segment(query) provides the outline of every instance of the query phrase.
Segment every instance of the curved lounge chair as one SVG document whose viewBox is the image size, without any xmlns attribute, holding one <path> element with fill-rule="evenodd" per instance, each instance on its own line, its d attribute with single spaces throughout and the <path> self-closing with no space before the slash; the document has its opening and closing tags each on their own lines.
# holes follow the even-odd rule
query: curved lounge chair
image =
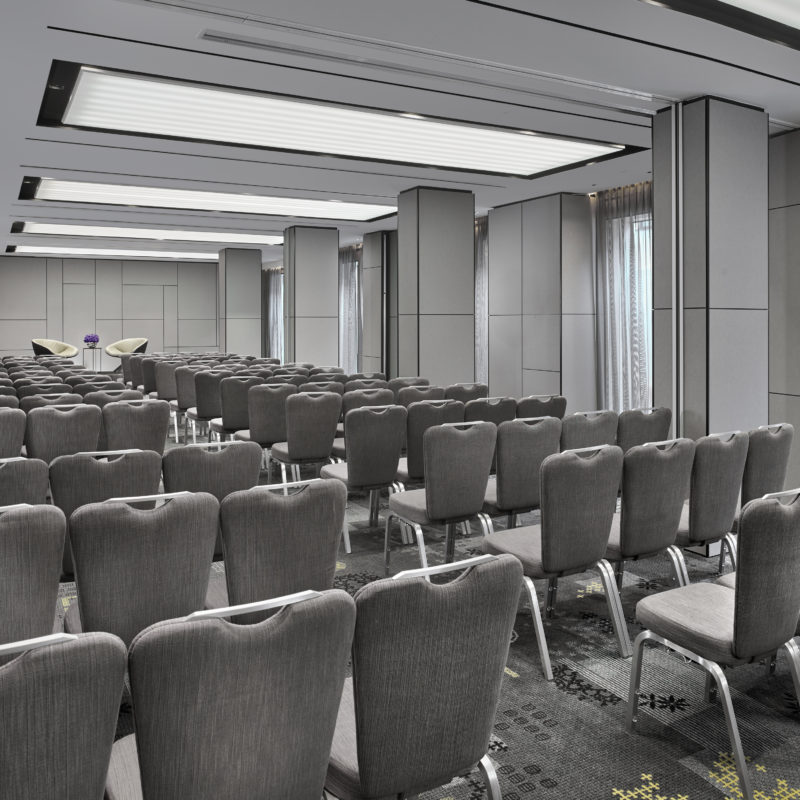
<svg viewBox="0 0 800 800">
<path fill-rule="evenodd" d="M 129 338 L 127 339 L 119 340 L 108 345 L 104 348 L 106 353 L 110 356 L 120 358 L 124 355 L 135 353 L 145 353 L 149 339 L 143 338 Z"/>
<path fill-rule="evenodd" d="M 31 340 L 34 353 L 35 356 L 50 355 L 54 355 L 69 358 L 73 358 L 79 354 L 78 348 L 63 341 L 40 338 Z"/>
</svg>

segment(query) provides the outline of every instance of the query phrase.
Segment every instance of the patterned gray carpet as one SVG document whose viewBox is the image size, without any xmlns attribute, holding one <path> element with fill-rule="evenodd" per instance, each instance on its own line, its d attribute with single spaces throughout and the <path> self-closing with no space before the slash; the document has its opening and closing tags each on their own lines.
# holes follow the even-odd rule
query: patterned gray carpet
<svg viewBox="0 0 800 800">
<path fill-rule="evenodd" d="M 630 662 L 619 659 L 599 576 L 589 573 L 560 581 L 555 618 L 544 623 L 556 680 L 549 684 L 543 679 L 531 617 L 526 610 L 517 616 L 491 747 L 505 800 L 536 798 L 567 798 L 578 800 L 708 800 L 741 797 L 721 707 L 703 700 L 704 673 L 662 649 L 648 649 L 643 672 L 639 734 L 627 735 L 623 726 Z M 763 665 L 742 666 L 728 672 L 735 709 L 758 800 L 800 800 L 800 710 L 794 696 L 787 665 L 781 656 L 773 676 Z M 353 498 L 347 505 L 353 554 L 340 553 L 335 586 L 351 593 L 382 575 L 383 527 L 369 528 L 365 498 Z M 642 629 L 633 620 L 637 600 L 670 586 L 669 561 L 664 557 L 632 565 L 625 576 L 622 598 L 631 639 Z M 469 800 L 486 797 L 477 771 L 423 796 L 423 800 Z M 691 581 L 712 580 L 717 573 L 718 560 L 687 555 Z M 392 556 L 392 572 L 419 566 L 416 546 L 401 546 L 396 535 Z M 443 535 L 435 530 L 425 536 L 430 564 L 440 563 L 443 556 Z M 457 559 L 479 553 L 480 537 L 477 533 L 457 539 Z M 62 604 L 66 607 L 74 596 L 74 584 L 62 585 Z M 118 735 L 131 731 L 130 714 L 122 713 Z"/>
</svg>

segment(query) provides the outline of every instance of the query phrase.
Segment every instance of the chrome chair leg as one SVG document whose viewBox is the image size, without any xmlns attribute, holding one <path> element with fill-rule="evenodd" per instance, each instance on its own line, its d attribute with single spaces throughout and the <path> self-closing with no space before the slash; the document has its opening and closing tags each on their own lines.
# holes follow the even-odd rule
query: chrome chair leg
<svg viewBox="0 0 800 800">
<path fill-rule="evenodd" d="M 624 562 L 625 561 L 621 560 L 614 563 L 614 574 L 617 587 L 618 591 L 622 589 L 624 577 Z"/>
<path fill-rule="evenodd" d="M 342 531 L 342 537 L 344 545 L 345 553 L 350 554 L 351 552 L 351 547 L 348 526 L 346 519 L 343 524 Z"/>
<path fill-rule="evenodd" d="M 287 480 L 286 465 L 285 463 L 281 461 L 280 463 L 281 473 L 281 481 L 284 485 L 288 482 Z"/>
<path fill-rule="evenodd" d="M 421 567 L 423 568 L 427 568 L 428 564 L 422 528 L 418 523 L 412 523 L 415 532 L 419 551 Z M 429 575 L 426 580 L 430 581 Z"/>
<path fill-rule="evenodd" d="M 679 587 L 689 585 L 688 571 L 686 565 L 685 559 L 680 549 L 675 545 L 671 545 L 666 551 L 672 563 L 673 571 Z"/>
<path fill-rule="evenodd" d="M 455 537 L 455 525 L 452 523 L 445 523 L 445 557 L 444 559 L 445 563 L 451 563 L 454 559 Z"/>
<path fill-rule="evenodd" d="M 502 800 L 502 795 L 497 774 L 493 763 L 487 753 L 480 761 L 478 765 L 485 785 L 488 800 Z"/>
<path fill-rule="evenodd" d="M 728 533 L 724 538 L 724 542 L 727 547 L 727 549 L 731 562 L 732 569 L 735 571 L 737 567 L 737 541 L 733 533 Z"/>
<path fill-rule="evenodd" d="M 384 572 L 385 576 L 389 576 L 390 548 L 390 524 L 395 515 L 390 511 L 387 515 L 385 525 L 384 548 Z"/>
<path fill-rule="evenodd" d="M 487 514 L 480 512 L 477 516 L 482 532 L 484 536 L 490 536 L 493 532 L 493 523 L 491 517 Z"/>
<path fill-rule="evenodd" d="M 790 672 L 792 677 L 795 694 L 796 699 L 800 702 L 800 647 L 796 639 L 792 638 L 783 645 L 786 651 L 788 657 Z"/>
<path fill-rule="evenodd" d="M 558 578 L 550 578 L 547 583 L 546 604 L 545 612 L 546 618 L 551 619 L 554 613 L 558 587 Z"/>
<path fill-rule="evenodd" d="M 553 674 L 544 630 L 539 602 L 534 583 L 531 578 L 524 576 L 523 578 L 524 586 L 528 595 L 528 601 L 534 626 L 541 663 L 545 678 L 549 681 L 553 681 Z"/>
<path fill-rule="evenodd" d="M 616 637 L 621 658 L 629 658 L 631 654 L 631 644 L 620 596 L 611 566 L 605 559 L 601 559 L 597 564 L 604 587 L 608 609 Z"/>
<path fill-rule="evenodd" d="M 380 493 L 380 489 L 372 489 L 370 492 L 370 506 L 369 525 L 373 527 L 377 526 L 379 521 Z"/>
</svg>

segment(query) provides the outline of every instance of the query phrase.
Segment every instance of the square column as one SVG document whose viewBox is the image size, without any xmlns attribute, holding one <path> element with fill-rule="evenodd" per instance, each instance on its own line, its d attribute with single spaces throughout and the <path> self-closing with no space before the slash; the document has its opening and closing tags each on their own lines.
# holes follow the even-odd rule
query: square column
<svg viewBox="0 0 800 800">
<path fill-rule="evenodd" d="M 260 249 L 226 248 L 219 252 L 218 283 L 218 342 L 220 351 L 262 356 L 261 288 L 262 253 Z"/>
<path fill-rule="evenodd" d="M 474 195 L 470 192 L 417 187 L 400 194 L 398 198 L 398 248 L 396 284 L 397 331 L 391 346 L 394 351 L 389 363 L 396 363 L 396 375 L 421 375 L 430 379 L 434 385 L 474 381 Z"/>
</svg>

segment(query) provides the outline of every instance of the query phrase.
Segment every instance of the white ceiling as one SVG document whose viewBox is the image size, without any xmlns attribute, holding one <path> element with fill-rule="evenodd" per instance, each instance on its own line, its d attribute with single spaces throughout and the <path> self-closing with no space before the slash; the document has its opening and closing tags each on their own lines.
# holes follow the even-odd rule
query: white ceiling
<svg viewBox="0 0 800 800">
<path fill-rule="evenodd" d="M 767 108 L 773 133 L 800 126 L 800 52 L 714 24 L 633 0 L 498 0 L 494 2 L 455 0 L 221 0 L 216 4 L 183 0 L 28 0 L 14 4 L 13 19 L 0 28 L 3 122 L 0 131 L 0 244 L 47 244 L 52 238 L 11 235 L 11 223 L 26 220 L 274 233 L 300 220 L 208 212 L 193 212 L 18 200 L 22 177 L 28 175 L 115 183 L 384 203 L 393 202 L 400 191 L 419 185 L 473 190 L 478 213 L 501 204 L 560 191 L 588 192 L 648 179 L 651 166 L 649 150 L 534 180 L 209 144 L 38 126 L 36 121 L 51 63 L 56 59 L 238 87 L 535 130 L 649 148 L 651 115 L 672 101 L 709 94 Z M 341 242 L 356 242 L 364 232 L 394 226 L 393 219 L 371 224 L 340 224 Z M 108 242 L 69 239 L 64 245 L 110 246 Z M 280 248 L 264 248 L 265 261 L 280 259 Z M 169 249 L 197 250 L 191 243 L 170 244 Z"/>
</svg>

